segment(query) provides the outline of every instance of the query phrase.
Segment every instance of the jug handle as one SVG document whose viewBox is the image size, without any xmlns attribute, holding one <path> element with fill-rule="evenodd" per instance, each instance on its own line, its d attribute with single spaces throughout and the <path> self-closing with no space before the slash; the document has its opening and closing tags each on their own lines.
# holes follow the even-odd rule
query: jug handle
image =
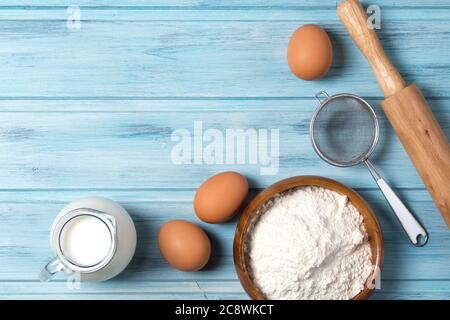
<svg viewBox="0 0 450 320">
<path fill-rule="evenodd" d="M 45 282 L 47 282 L 51 280 L 56 274 L 57 273 L 64 270 L 64 265 L 56 258 L 54 258 L 54 259 L 47 263 L 45 267 L 40 271 L 39 277 L 40 281 Z"/>
</svg>

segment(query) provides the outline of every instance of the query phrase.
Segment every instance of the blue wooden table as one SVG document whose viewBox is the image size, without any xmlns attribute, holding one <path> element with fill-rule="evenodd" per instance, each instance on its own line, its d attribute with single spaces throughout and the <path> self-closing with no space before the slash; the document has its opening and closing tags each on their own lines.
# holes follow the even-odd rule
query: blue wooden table
<svg viewBox="0 0 450 320">
<path fill-rule="evenodd" d="M 2 0 L 0 8 L 0 298 L 93 299 L 247 299 L 235 274 L 232 256 L 232 243 L 237 219 L 221 225 L 206 225 L 199 222 L 193 212 L 192 201 L 195 190 L 209 175 L 226 170 L 239 171 L 249 178 L 253 193 L 281 179 L 296 175 L 321 175 L 336 179 L 357 190 L 370 204 L 380 221 L 385 239 L 385 259 L 381 287 L 371 297 L 377 299 L 450 299 L 450 233 L 379 107 L 381 95 L 370 69 L 347 35 L 335 12 L 336 1 L 292 0 L 232 0 L 228 1 L 198 0 L 83 0 L 73 1 L 51 0 Z M 115 279 L 104 283 L 84 284 L 77 290 L 69 290 L 63 277 L 46 284 L 37 281 L 38 271 L 51 255 L 48 239 L 50 225 L 57 212 L 67 203 L 79 197 L 93 195 L 104 196 L 121 203 L 135 219 L 138 233 L 138 246 L 135 258 L 125 272 Z M 428 229 L 431 238 L 425 248 L 415 248 L 408 241 L 366 169 L 362 167 L 339 169 L 322 162 L 311 148 L 308 132 L 309 120 L 317 104 L 313 96 L 320 89 L 331 93 L 350 92 L 366 97 L 374 106 L 381 119 L 381 140 L 374 159 L 389 181 Z M 448 137 L 450 129 L 450 0 L 375 0 L 381 8 L 382 28 L 378 33 L 387 52 L 408 82 L 417 81 Z M 201 121 L 204 129 L 212 128 L 224 133 L 227 128 L 279 129 L 279 171 L 274 175 L 260 175 L 260 165 L 175 164 L 170 156 L 175 143 L 170 136 L 179 128 L 193 132 L 194 121 Z M 156 243 L 157 232 L 164 222 L 173 218 L 189 219 L 204 226 L 212 240 L 214 256 L 206 269 L 196 273 L 185 273 L 173 269 L 161 258 Z M 292 32 L 304 23 L 318 23 L 328 31 L 334 44 L 335 58 L 330 74 L 320 81 L 304 82 L 290 74 L 285 58 L 287 42 Z M 81 20 L 76 22 L 78 7 Z"/>
</svg>

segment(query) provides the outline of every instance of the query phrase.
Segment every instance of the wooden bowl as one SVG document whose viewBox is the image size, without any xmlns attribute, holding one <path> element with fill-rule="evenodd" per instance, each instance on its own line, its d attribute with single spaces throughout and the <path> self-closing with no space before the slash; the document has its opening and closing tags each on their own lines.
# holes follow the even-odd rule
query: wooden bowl
<svg viewBox="0 0 450 320">
<path fill-rule="evenodd" d="M 374 274 L 381 271 L 383 256 L 383 243 L 382 234 L 376 218 L 366 202 L 356 192 L 342 184 L 333 180 L 327 178 L 315 176 L 297 176 L 280 181 L 267 188 L 257 195 L 246 208 L 241 216 L 237 226 L 234 241 L 233 251 L 234 255 L 234 261 L 238 277 L 245 290 L 252 299 L 265 300 L 266 298 L 262 292 L 254 285 L 250 275 L 249 268 L 246 264 L 245 248 L 250 227 L 259 208 L 269 200 L 281 193 L 293 188 L 304 186 L 317 186 L 326 188 L 347 196 L 352 204 L 355 206 L 363 217 L 363 222 L 367 232 L 372 254 L 372 265 L 376 267 L 371 278 L 376 279 L 378 275 Z M 360 300 L 367 299 L 373 290 L 367 286 L 352 300 Z"/>
</svg>

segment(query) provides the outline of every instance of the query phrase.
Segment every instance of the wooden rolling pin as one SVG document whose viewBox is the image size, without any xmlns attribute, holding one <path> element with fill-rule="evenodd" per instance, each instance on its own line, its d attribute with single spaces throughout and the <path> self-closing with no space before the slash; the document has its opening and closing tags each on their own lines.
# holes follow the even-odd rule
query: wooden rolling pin
<svg viewBox="0 0 450 320">
<path fill-rule="evenodd" d="M 358 0 L 348 0 L 341 3 L 337 9 L 338 14 L 354 42 L 366 58 L 374 72 L 385 99 L 381 104 L 384 111 L 402 143 L 444 219 L 450 230 L 450 146 L 444 133 L 440 127 L 418 87 L 414 84 L 407 86 L 401 76 L 388 59 L 375 32 L 368 25 L 368 18 L 364 9 Z"/>
</svg>

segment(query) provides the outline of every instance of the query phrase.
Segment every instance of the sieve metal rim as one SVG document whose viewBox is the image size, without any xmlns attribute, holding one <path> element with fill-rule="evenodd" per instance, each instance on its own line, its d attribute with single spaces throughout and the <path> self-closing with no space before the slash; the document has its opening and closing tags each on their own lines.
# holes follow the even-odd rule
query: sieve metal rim
<svg viewBox="0 0 450 320">
<path fill-rule="evenodd" d="M 365 100 L 361 97 L 357 95 L 348 93 L 344 93 L 336 94 L 331 96 L 325 91 L 320 91 L 314 96 L 319 102 L 319 106 L 315 111 L 312 117 L 310 124 L 310 138 L 313 148 L 320 158 L 326 162 L 334 166 L 339 167 L 351 167 L 366 161 L 375 149 L 377 145 L 379 138 L 379 123 L 378 118 L 372 106 Z M 342 162 L 338 162 L 334 161 L 323 154 L 319 147 L 318 147 L 314 138 L 314 124 L 318 115 L 325 106 L 325 105 L 334 100 L 340 98 L 353 98 L 359 101 L 364 105 L 365 105 L 371 114 L 374 120 L 374 127 L 375 129 L 373 141 L 368 151 L 364 153 L 353 161 L 343 164 Z M 326 95 L 326 99 L 322 100 L 320 98 L 321 95 Z"/>
</svg>

